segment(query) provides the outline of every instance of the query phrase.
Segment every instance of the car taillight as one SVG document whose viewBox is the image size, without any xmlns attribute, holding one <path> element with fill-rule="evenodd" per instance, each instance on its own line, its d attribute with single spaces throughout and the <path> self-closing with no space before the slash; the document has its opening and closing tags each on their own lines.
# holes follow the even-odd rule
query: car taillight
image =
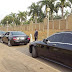
<svg viewBox="0 0 72 72">
<path fill-rule="evenodd" d="M 29 36 L 27 39 L 30 40 Z"/>
<path fill-rule="evenodd" d="M 17 38 L 15 37 L 13 37 L 13 40 L 17 40 Z"/>
</svg>

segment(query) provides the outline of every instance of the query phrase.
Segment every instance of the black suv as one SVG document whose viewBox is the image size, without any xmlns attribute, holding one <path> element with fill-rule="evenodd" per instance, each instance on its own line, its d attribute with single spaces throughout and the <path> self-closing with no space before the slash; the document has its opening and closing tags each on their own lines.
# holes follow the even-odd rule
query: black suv
<svg viewBox="0 0 72 72">
<path fill-rule="evenodd" d="M 59 63 L 59 64 L 67 66 L 72 68 L 72 32 L 60 32 L 58 33 L 57 33 L 45 39 L 44 39 L 41 41 L 32 42 L 29 47 L 29 52 L 32 53 L 32 57 L 42 56 L 43 57 L 54 61 L 55 62 Z"/>
</svg>

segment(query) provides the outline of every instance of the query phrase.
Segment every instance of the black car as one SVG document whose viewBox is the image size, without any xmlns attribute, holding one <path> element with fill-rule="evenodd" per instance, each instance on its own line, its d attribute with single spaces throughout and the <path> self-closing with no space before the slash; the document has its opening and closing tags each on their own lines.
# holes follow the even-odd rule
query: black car
<svg viewBox="0 0 72 72">
<path fill-rule="evenodd" d="M 32 53 L 32 57 L 34 57 L 34 58 L 39 56 L 44 57 L 44 58 L 52 61 L 60 64 L 68 67 L 72 68 L 72 32 L 59 32 L 61 33 L 57 33 L 47 38 L 42 40 L 43 41 L 38 41 L 32 42 L 29 46 L 29 52 Z"/>
<path fill-rule="evenodd" d="M 8 46 L 17 45 L 22 44 L 26 44 L 30 42 L 30 40 L 29 36 L 27 36 L 24 32 L 18 31 L 8 31 L 10 32 L 6 32 L 4 36 L 1 38 L 2 42 L 4 42 L 8 44 Z"/>
<path fill-rule="evenodd" d="M 6 32 L 4 31 L 0 31 L 0 42 L 1 40 L 1 39 Z"/>
</svg>

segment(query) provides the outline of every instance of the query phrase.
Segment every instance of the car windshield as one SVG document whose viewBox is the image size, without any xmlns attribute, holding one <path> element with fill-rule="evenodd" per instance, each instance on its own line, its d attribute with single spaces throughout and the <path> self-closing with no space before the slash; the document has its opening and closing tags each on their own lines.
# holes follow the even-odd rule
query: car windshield
<svg viewBox="0 0 72 72">
<path fill-rule="evenodd" d="M 13 36 L 14 35 L 27 35 L 24 33 L 19 31 L 17 32 L 11 32 Z"/>
</svg>

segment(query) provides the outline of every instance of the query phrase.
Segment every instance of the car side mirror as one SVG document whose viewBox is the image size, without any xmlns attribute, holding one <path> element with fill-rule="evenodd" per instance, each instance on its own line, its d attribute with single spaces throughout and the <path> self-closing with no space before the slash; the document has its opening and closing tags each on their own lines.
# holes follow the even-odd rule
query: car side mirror
<svg viewBox="0 0 72 72">
<path fill-rule="evenodd" d="M 47 39 L 43 39 L 43 42 L 47 44 L 48 39 L 47 41 Z"/>
</svg>

